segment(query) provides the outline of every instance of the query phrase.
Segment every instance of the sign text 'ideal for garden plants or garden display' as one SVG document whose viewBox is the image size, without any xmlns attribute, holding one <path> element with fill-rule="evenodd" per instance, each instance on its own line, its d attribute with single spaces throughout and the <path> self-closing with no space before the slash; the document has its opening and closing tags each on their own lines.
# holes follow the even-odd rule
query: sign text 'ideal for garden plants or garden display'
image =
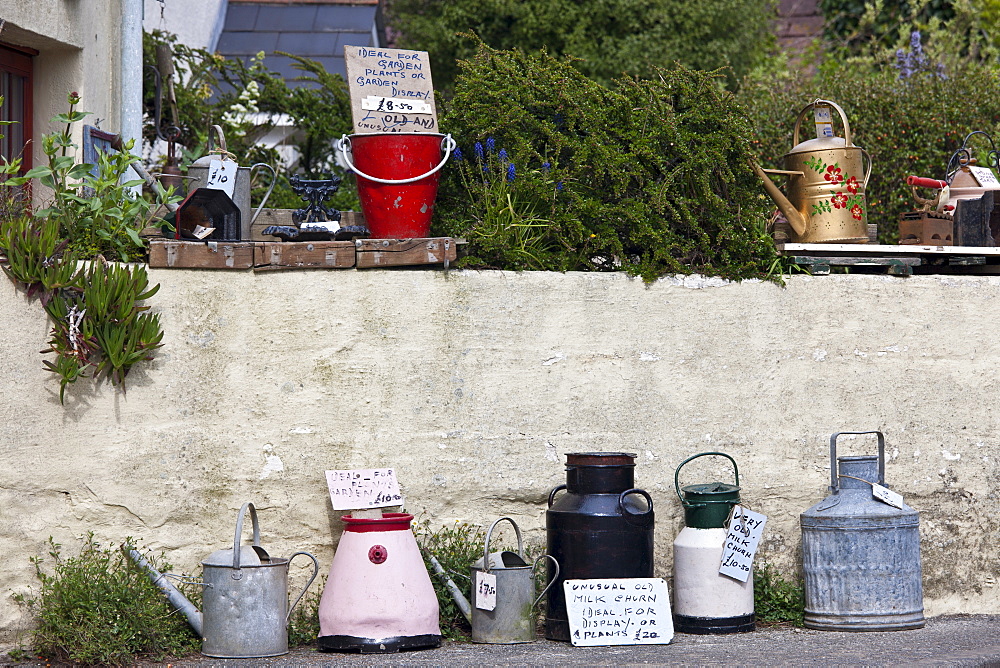
<svg viewBox="0 0 1000 668">
<path fill-rule="evenodd" d="M 352 106 L 352 115 L 355 133 L 364 134 L 398 132 L 437 132 L 437 118 L 428 52 L 382 48 L 345 46 L 346 69 Z"/>
</svg>

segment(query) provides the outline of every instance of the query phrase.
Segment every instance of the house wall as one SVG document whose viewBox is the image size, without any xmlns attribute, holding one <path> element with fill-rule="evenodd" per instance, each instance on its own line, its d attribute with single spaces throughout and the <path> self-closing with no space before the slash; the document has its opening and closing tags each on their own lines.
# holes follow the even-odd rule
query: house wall
<svg viewBox="0 0 1000 668">
<path fill-rule="evenodd" d="M 81 2 L 77 0 L 0 0 L 0 16 L 5 22 L 0 34 L 0 41 L 34 49 L 40 52 L 34 58 L 34 141 L 32 147 L 35 164 L 45 164 L 45 157 L 41 149 L 40 136 L 57 129 L 50 121 L 53 116 L 68 111 L 67 94 L 75 90 L 83 100 L 77 109 L 93 112 L 86 122 L 93 125 L 100 118 L 100 128 L 110 132 L 120 132 L 123 120 L 121 59 L 122 9 L 130 0 L 107 2 Z M 76 143 L 82 142 L 82 125 L 74 127 Z"/>
<path fill-rule="evenodd" d="M 27 621 L 9 596 L 35 585 L 30 557 L 44 554 L 50 536 L 72 554 L 87 531 L 107 545 L 131 536 L 166 554 L 179 571 L 197 572 L 199 560 L 230 542 L 238 507 L 251 499 L 259 509 L 264 545 L 274 556 L 310 549 L 328 570 L 341 524 L 325 493 L 324 469 L 395 467 L 409 510 L 434 527 L 458 521 L 484 524 L 502 515 L 514 516 L 532 541 L 543 543 L 547 493 L 564 479 L 564 453 L 596 450 L 637 452 L 636 483 L 655 499 L 657 575 L 670 576 L 671 542 L 681 527 L 681 509 L 673 489 L 674 468 L 688 455 L 711 450 L 729 452 L 739 464 L 744 501 L 769 517 L 762 545 L 763 558 L 791 573 L 800 562 L 798 514 L 826 496 L 830 436 L 833 432 L 880 428 L 887 439 L 887 480 L 920 513 L 926 613 L 998 613 L 998 430 L 1000 339 L 994 334 L 1000 283 L 999 277 L 794 276 L 785 287 L 751 281 L 735 284 L 701 278 L 665 279 L 648 286 L 622 275 L 409 270 L 250 272 L 151 270 L 151 279 L 162 287 L 151 303 L 162 319 L 166 337 L 155 361 L 136 368 L 128 378 L 127 394 L 82 380 L 59 406 L 57 381 L 41 365 L 47 327 L 40 306 L 0 279 L 0 409 L 0 535 L 6 558 L 0 577 L 0 642 L 12 643 Z M 683 469 L 681 484 L 733 480 L 723 459 L 702 458 Z M 875 453 L 875 441 L 844 437 L 840 454 Z"/>
</svg>

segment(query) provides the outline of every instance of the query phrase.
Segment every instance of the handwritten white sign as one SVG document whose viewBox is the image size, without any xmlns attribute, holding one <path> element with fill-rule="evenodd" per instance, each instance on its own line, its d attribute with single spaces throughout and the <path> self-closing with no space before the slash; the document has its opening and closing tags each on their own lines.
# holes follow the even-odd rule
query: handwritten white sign
<svg viewBox="0 0 1000 668">
<path fill-rule="evenodd" d="M 355 133 L 362 134 L 401 132 L 437 132 L 436 108 L 428 54 L 423 51 L 351 46 L 344 46 L 347 75 Z"/>
<path fill-rule="evenodd" d="M 572 645 L 577 646 L 629 645 L 636 644 L 667 644 L 671 642 L 674 632 L 666 581 L 660 578 L 620 578 L 608 579 L 565 580 L 563 584 Z"/>
<path fill-rule="evenodd" d="M 873 484 L 872 486 L 873 498 L 881 501 L 891 506 L 901 509 L 903 508 L 903 498 L 900 494 L 878 484 Z"/>
<path fill-rule="evenodd" d="M 497 599 L 496 583 L 497 581 L 496 575 L 479 570 L 476 570 L 475 590 L 474 601 L 477 608 L 489 611 L 495 610 Z"/>
<path fill-rule="evenodd" d="M 214 159 L 210 161 L 207 180 L 205 188 L 221 190 L 231 197 L 233 196 L 234 192 L 238 166 L 236 162 L 231 160 L 216 160 Z"/>
<path fill-rule="evenodd" d="M 992 189 L 1000 189 L 1000 182 L 991 169 L 985 167 L 969 166 L 969 168 L 973 175 L 979 183 L 981 187 Z"/>
<path fill-rule="evenodd" d="M 332 505 L 335 510 L 346 510 L 376 508 L 401 505 L 402 497 L 393 469 L 360 469 L 356 470 L 327 470 L 326 474 Z"/>
<path fill-rule="evenodd" d="M 765 515 L 750 510 L 739 505 L 734 505 L 732 516 L 725 544 L 719 573 L 736 579 L 742 582 L 746 582 L 752 570 L 753 559 L 767 519 Z"/>
</svg>

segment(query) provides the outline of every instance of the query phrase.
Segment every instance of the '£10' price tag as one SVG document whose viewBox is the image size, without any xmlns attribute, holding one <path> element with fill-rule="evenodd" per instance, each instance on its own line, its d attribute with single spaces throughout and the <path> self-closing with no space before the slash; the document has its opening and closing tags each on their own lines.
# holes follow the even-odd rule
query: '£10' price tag
<svg viewBox="0 0 1000 668">
<path fill-rule="evenodd" d="M 475 596 L 475 603 L 477 608 L 489 611 L 495 610 L 496 604 L 496 576 L 484 571 L 476 570 L 475 587 L 476 587 Z"/>
<path fill-rule="evenodd" d="M 221 190 L 233 198 L 238 167 L 237 162 L 230 160 L 211 160 L 209 167 L 207 180 L 205 188 Z"/>
</svg>

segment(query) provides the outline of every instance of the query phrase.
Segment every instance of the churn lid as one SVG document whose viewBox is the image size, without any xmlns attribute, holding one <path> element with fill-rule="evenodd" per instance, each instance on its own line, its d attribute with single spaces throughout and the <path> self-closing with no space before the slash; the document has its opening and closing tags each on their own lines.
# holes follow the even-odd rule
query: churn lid
<svg viewBox="0 0 1000 668">
<path fill-rule="evenodd" d="M 637 455 L 635 453 L 615 452 L 586 452 L 582 453 L 566 453 L 567 466 L 634 466 Z"/>
<path fill-rule="evenodd" d="M 732 457 L 727 454 L 719 452 L 705 452 L 688 458 L 679 465 L 675 472 L 675 487 L 684 509 L 686 526 L 699 529 L 724 528 L 732 507 L 740 502 L 740 492 L 738 468 Z M 679 475 L 683 466 L 693 460 L 704 456 L 720 456 L 730 460 L 734 468 L 735 484 L 717 482 L 689 485 L 682 488 L 679 485 Z"/>
<path fill-rule="evenodd" d="M 848 146 L 845 139 L 842 137 L 835 136 L 831 137 L 815 138 L 801 142 L 788 151 L 788 155 L 823 150 L 832 150 L 848 148 L 857 148 L 852 145 Z"/>
</svg>

